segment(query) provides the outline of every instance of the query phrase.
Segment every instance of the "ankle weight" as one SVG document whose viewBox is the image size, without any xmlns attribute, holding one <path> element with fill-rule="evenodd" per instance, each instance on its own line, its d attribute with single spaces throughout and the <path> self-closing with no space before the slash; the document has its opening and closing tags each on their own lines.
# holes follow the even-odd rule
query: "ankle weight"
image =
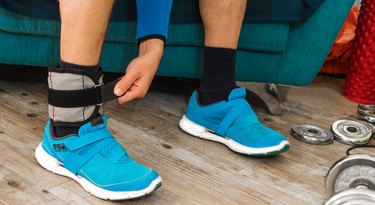
<svg viewBox="0 0 375 205">
<path fill-rule="evenodd" d="M 49 88 L 48 92 L 49 114 L 50 118 L 56 126 L 79 126 L 89 121 L 93 118 L 104 114 L 104 110 L 103 103 L 118 98 L 113 93 L 113 89 L 117 81 L 114 81 L 105 85 L 103 83 L 103 74 L 102 70 L 95 74 L 86 70 L 66 68 L 49 68 L 48 83 Z"/>
</svg>

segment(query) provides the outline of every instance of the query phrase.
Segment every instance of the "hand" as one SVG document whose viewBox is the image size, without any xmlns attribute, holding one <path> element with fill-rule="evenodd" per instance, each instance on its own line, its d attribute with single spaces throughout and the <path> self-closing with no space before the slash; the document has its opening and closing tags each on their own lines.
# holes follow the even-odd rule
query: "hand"
<svg viewBox="0 0 375 205">
<path fill-rule="evenodd" d="M 114 94 L 117 96 L 123 96 L 118 99 L 118 103 L 123 104 L 137 98 L 143 98 L 146 94 L 150 86 L 159 65 L 161 58 L 163 54 L 164 46 L 164 42 L 159 39 L 150 39 L 142 42 L 139 47 L 139 56 L 131 61 L 126 70 L 126 74 L 124 76 L 116 85 L 114 89 Z"/>
</svg>

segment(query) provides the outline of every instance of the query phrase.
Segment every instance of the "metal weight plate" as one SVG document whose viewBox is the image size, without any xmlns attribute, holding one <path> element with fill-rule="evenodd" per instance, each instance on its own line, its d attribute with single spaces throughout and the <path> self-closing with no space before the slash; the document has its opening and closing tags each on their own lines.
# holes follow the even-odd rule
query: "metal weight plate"
<svg viewBox="0 0 375 205">
<path fill-rule="evenodd" d="M 375 124 L 368 123 L 370 124 L 368 125 L 372 128 L 373 132 L 373 137 L 375 134 Z"/>
<path fill-rule="evenodd" d="M 375 157 L 368 155 L 350 155 L 336 162 L 330 169 L 327 174 L 325 184 L 326 195 L 329 197 L 337 193 L 348 189 L 357 188 L 366 188 L 375 191 Z"/>
<path fill-rule="evenodd" d="M 358 118 L 362 120 L 364 120 L 371 123 L 375 123 L 375 111 L 373 110 L 366 110 L 358 109 L 357 114 Z"/>
<path fill-rule="evenodd" d="M 331 128 L 333 133 L 336 140 L 345 144 L 352 145 L 361 145 L 365 144 L 369 142 L 373 134 L 373 129 L 369 126 L 360 122 L 352 120 L 342 119 L 344 120 L 339 120 L 333 123 L 332 127 Z"/>
<path fill-rule="evenodd" d="M 366 110 L 370 110 L 375 111 L 375 104 L 358 104 L 358 109 Z"/>
<path fill-rule="evenodd" d="M 323 145 L 332 143 L 334 138 L 332 134 L 327 130 L 311 125 L 294 125 L 291 132 L 292 136 L 299 140 L 310 144 Z"/>
<path fill-rule="evenodd" d="M 358 189 L 349 189 L 336 194 L 329 199 L 324 205 L 371 205 L 375 204 L 375 191 L 370 190 L 366 189 L 356 188 Z"/>
</svg>

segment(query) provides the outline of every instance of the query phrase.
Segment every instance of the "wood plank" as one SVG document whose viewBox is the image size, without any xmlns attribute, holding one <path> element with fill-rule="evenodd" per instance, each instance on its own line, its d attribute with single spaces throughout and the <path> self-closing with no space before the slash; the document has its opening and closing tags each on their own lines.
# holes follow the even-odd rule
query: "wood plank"
<svg viewBox="0 0 375 205">
<path fill-rule="evenodd" d="M 282 106 L 284 112 L 282 116 L 270 116 L 265 111 L 255 108 L 259 118 L 263 123 L 285 135 L 291 142 L 291 150 L 279 156 L 254 158 L 236 154 L 220 144 L 195 138 L 181 131 L 178 127 L 178 121 L 184 113 L 193 86 L 188 83 L 166 79 L 160 79 L 155 82 L 146 98 L 121 105 L 111 102 L 106 105 L 106 110 L 109 117 L 109 128 L 134 159 L 157 170 L 163 178 L 163 187 L 150 196 L 137 200 L 126 202 L 128 204 L 322 204 L 325 199 L 324 188 L 324 177 L 329 168 L 335 161 L 344 156 L 348 146 L 337 142 L 326 146 L 309 145 L 299 141 L 290 136 L 290 127 L 295 124 L 314 124 L 328 129 L 334 121 L 343 118 L 353 118 L 356 111 L 356 104 L 345 99 L 342 95 L 343 80 L 318 77 L 312 85 L 303 88 L 291 87 L 280 87 Z M 22 189 L 16 190 L 5 183 L 0 184 L 0 204 L 23 204 L 29 200 L 36 204 L 53 199 L 62 204 L 114 204 L 96 198 L 87 193 L 76 183 L 72 180 L 49 173 L 38 166 L 33 156 L 33 151 L 42 138 L 45 120 L 48 116 L 46 110 L 47 106 L 45 93 L 46 83 L 35 73 L 31 74 L 33 79 L 18 75 L 13 69 L 5 73 L 5 77 L 0 77 L 0 162 L 3 175 L 8 178 L 16 178 Z M 49 192 L 46 199 L 42 190 Z"/>
<path fill-rule="evenodd" d="M 2 154 L 0 156 L 0 164 L 15 172 L 31 182 L 35 185 L 40 186 L 46 189 L 56 186 L 65 182 L 69 181 L 66 177 L 51 177 L 50 173 L 45 170 L 38 165 L 34 156 L 34 149 L 27 148 L 24 144 L 17 141 L 7 135 L 3 133 L 0 139 L 0 149 Z M 45 177 L 50 177 L 47 181 Z"/>
<path fill-rule="evenodd" d="M 1 201 L 3 201 L 7 204 L 17 205 L 18 204 L 28 204 L 32 205 L 45 204 L 67 204 L 61 200 L 57 200 L 57 198 L 41 187 L 29 181 L 25 176 L 28 173 L 23 173 L 22 175 L 2 164 L 0 164 L 0 195 Z M 5 138 L 4 134 L 0 134 L 0 138 Z"/>
</svg>

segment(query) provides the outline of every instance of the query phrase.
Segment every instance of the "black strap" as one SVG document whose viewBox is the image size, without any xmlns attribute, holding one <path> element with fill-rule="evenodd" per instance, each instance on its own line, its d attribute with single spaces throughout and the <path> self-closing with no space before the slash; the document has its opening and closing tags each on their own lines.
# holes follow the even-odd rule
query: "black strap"
<svg viewBox="0 0 375 205">
<path fill-rule="evenodd" d="M 91 88 L 78 90 L 58 90 L 48 89 L 48 103 L 53 106 L 66 108 L 83 107 L 93 105 L 98 105 L 118 98 L 119 96 L 114 95 L 113 91 L 116 84 L 119 80 L 116 80 L 101 86 L 96 86 Z"/>
<path fill-rule="evenodd" d="M 113 100 L 117 99 L 118 98 L 122 96 L 116 96 L 114 93 L 114 88 L 117 83 L 120 79 L 117 80 L 113 81 L 112 81 L 103 85 L 104 86 L 100 86 L 101 92 L 101 98 L 103 103 Z"/>
<path fill-rule="evenodd" d="M 349 155 L 351 155 L 351 151 L 355 149 L 366 148 L 375 148 L 375 145 L 356 145 L 358 146 L 354 146 L 348 149 L 347 150 L 346 154 Z"/>
</svg>

